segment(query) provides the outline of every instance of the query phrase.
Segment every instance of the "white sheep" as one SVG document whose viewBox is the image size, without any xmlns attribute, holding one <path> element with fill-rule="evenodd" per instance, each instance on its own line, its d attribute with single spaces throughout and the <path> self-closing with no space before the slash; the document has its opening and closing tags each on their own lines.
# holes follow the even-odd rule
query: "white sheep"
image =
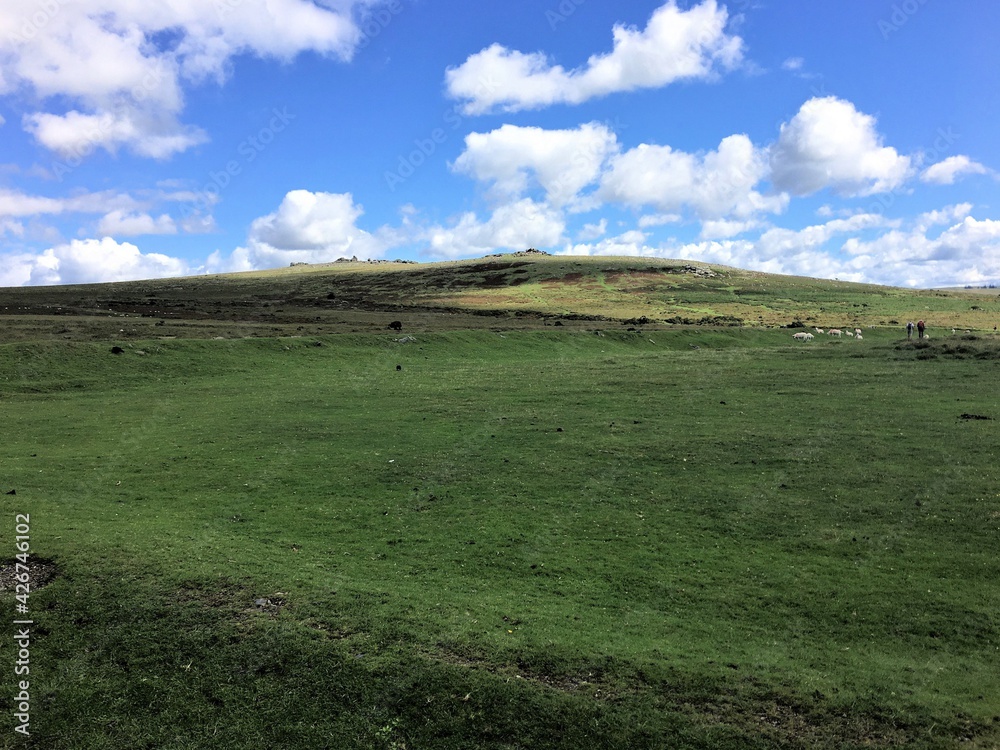
<svg viewBox="0 0 1000 750">
<path fill-rule="evenodd" d="M 827 333 L 831 336 L 841 337 L 842 333 L 842 331 L 838 329 L 830 329 Z"/>
<path fill-rule="evenodd" d="M 859 334 L 856 334 L 855 339 L 859 341 L 863 340 L 863 336 L 861 333 L 857 333 Z"/>
<path fill-rule="evenodd" d="M 816 333 L 821 334 L 825 333 L 824 332 L 824 330 L 820 328 L 815 328 Z"/>
<path fill-rule="evenodd" d="M 792 335 L 793 339 L 800 341 L 807 341 L 813 339 L 813 334 L 805 332 L 800 332 Z"/>
<path fill-rule="evenodd" d="M 863 331 L 859 328 L 855 328 L 854 332 L 856 335 L 860 335 L 862 332 Z"/>
<path fill-rule="evenodd" d="M 846 333 L 848 337 L 854 337 L 855 335 L 856 334 L 850 331 L 847 331 Z"/>
</svg>

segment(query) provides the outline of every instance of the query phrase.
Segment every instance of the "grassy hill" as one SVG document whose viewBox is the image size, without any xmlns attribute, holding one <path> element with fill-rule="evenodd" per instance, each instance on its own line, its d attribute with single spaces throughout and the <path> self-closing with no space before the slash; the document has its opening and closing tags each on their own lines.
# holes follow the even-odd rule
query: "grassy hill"
<svg viewBox="0 0 1000 750">
<path fill-rule="evenodd" d="M 0 746 L 43 750 L 278 747 L 350 750 L 578 748 L 994 748 L 1000 743 L 1000 509 L 998 456 L 1000 340 L 983 331 L 911 343 L 877 318 L 930 306 L 929 321 L 991 299 L 762 276 L 757 283 L 789 317 L 840 311 L 816 323 L 846 325 L 847 310 L 872 310 L 864 339 L 792 341 L 789 330 L 729 323 L 722 301 L 751 286 L 752 274 L 679 262 L 515 257 L 449 264 L 298 267 L 269 273 L 21 291 L 0 350 L 0 401 L 7 430 L 0 446 L 0 501 L 9 534 L 0 544 L 0 602 L 15 619 L 15 517 L 30 514 L 31 583 L 31 737 L 0 732 Z M 629 324 L 639 301 L 669 298 L 724 324 Z M 493 312 L 494 296 L 530 296 L 532 313 Z M 18 644 L 0 638 L 0 659 L 13 665 Z M 11 707 L 18 689 L 9 671 L 0 698 Z M 400 319 L 411 342 L 384 327 Z"/>
<path fill-rule="evenodd" d="M 112 338 L 262 336 L 371 331 L 397 319 L 416 330 L 506 326 L 526 328 L 577 321 L 623 322 L 646 318 L 653 325 L 735 325 L 770 328 L 798 322 L 817 327 L 896 327 L 911 319 L 926 319 L 932 328 L 992 331 L 1000 320 L 1000 296 L 988 290 L 922 291 L 758 273 L 691 262 L 641 258 L 574 257 L 517 254 L 473 260 L 425 264 L 393 263 L 342 263 L 298 266 L 271 271 L 111 284 L 3 289 L 0 296 L 6 340 L 52 337 L 79 340 Z"/>
</svg>

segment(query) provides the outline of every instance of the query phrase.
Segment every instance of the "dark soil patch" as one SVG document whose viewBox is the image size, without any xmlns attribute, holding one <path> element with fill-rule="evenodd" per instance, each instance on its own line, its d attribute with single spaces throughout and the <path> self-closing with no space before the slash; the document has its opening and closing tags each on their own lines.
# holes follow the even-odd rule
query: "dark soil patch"
<svg viewBox="0 0 1000 750">
<path fill-rule="evenodd" d="M 59 573 L 58 567 L 54 561 L 39 557 L 29 557 L 26 564 L 21 563 L 22 567 L 18 568 L 18 560 L 10 559 L 0 562 L 0 592 L 15 592 L 18 584 L 23 583 L 17 576 L 25 574 L 24 566 L 27 566 L 28 579 L 27 583 L 30 588 L 30 592 L 34 592 L 48 585 Z"/>
</svg>

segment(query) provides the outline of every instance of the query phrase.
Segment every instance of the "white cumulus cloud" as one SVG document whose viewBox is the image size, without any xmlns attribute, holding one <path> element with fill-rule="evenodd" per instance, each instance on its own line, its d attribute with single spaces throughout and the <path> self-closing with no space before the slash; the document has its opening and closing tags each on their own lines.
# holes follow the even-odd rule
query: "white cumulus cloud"
<svg viewBox="0 0 1000 750">
<path fill-rule="evenodd" d="M 620 235 L 605 238 L 595 243 L 580 242 L 576 244 L 568 245 L 563 249 L 557 252 L 558 255 L 591 255 L 629 257 L 636 257 L 656 255 L 657 250 L 646 245 L 648 237 L 645 233 L 637 230 L 631 230 Z"/>
<path fill-rule="evenodd" d="M 536 127 L 521 127 L 507 124 L 489 133 L 471 133 L 465 138 L 466 148 L 453 165 L 456 171 L 472 176 L 479 181 L 492 184 L 494 192 L 501 199 L 520 197 L 535 183 L 543 189 L 550 205 L 561 206 L 575 202 L 581 190 L 596 181 L 607 158 L 618 150 L 617 137 L 608 127 L 590 122 L 572 130 L 547 130 Z"/>
<path fill-rule="evenodd" d="M 252 222 L 245 251 L 247 260 L 253 268 L 268 268 L 287 265 L 291 262 L 329 262 L 339 258 L 356 256 L 360 259 L 380 258 L 386 249 L 384 241 L 359 228 L 355 223 L 363 213 L 363 208 L 355 203 L 351 194 L 337 194 L 304 190 L 294 190 L 287 193 L 277 210 Z"/>
<path fill-rule="evenodd" d="M 223 0 L 151 2 L 132 0 L 42 0 L 28 4 L 19 0 L 0 0 L 0 94 L 21 95 L 39 109 L 24 116 L 24 126 L 41 144 L 65 157 L 82 157 L 99 147 L 113 152 L 122 146 L 144 157 L 166 158 L 206 139 L 203 130 L 181 123 L 185 87 L 209 80 L 223 81 L 234 58 L 242 54 L 288 60 L 304 50 L 348 60 L 362 37 L 351 15 L 353 8 L 372 4 L 371 0 L 344 0 L 334 9 L 306 0 Z"/>
<path fill-rule="evenodd" d="M 791 121 L 782 125 L 777 142 L 772 146 L 770 156 L 772 182 L 776 188 L 798 196 L 810 195 L 827 187 L 847 196 L 864 196 L 892 190 L 902 185 L 910 175 L 912 166 L 910 157 L 901 155 L 893 148 L 884 146 L 873 117 L 858 111 L 852 103 L 832 96 L 808 100 Z"/>
<path fill-rule="evenodd" d="M 743 234 L 760 226 L 759 222 L 755 220 L 744 221 L 720 219 L 715 220 L 707 220 L 702 223 L 700 237 L 704 239 L 722 239 L 732 237 Z"/>
<path fill-rule="evenodd" d="M 68 243 L 55 246 L 37 254 L 23 254 L 10 255 L 0 259 L 0 285 L 42 285 L 109 282 L 188 275 L 192 271 L 184 260 L 157 253 L 142 253 L 138 247 L 130 243 L 119 243 L 108 237 L 101 239 L 74 239 Z"/>
<path fill-rule="evenodd" d="M 923 182 L 942 185 L 952 185 L 959 176 L 974 174 L 989 174 L 991 170 L 979 163 L 972 160 L 967 155 L 955 155 L 947 158 L 929 167 L 922 172 L 920 177 Z"/>
<path fill-rule="evenodd" d="M 607 218 L 602 218 L 599 223 L 593 224 L 594 223 L 587 224 L 577 233 L 577 240 L 585 242 L 595 240 L 604 236 L 607 232 Z"/>
<path fill-rule="evenodd" d="M 916 231 L 924 233 L 931 227 L 960 221 L 971 214 L 973 207 L 971 203 L 963 203 L 936 210 L 923 213 L 918 216 L 915 223 Z"/>
<path fill-rule="evenodd" d="M 576 104 L 616 92 L 661 87 L 679 80 L 705 79 L 736 66 L 743 60 L 742 38 L 727 33 L 728 11 L 714 0 L 705 0 L 687 10 L 680 9 L 674 0 L 670 0 L 652 13 L 645 30 L 617 24 L 613 30 L 613 51 L 591 56 L 584 67 L 568 70 L 560 65 L 553 65 L 544 53 L 524 53 L 495 44 L 471 56 L 461 65 L 446 71 L 447 90 L 451 97 L 463 101 L 465 114 L 480 114 L 495 110 L 514 111 L 544 107 L 559 103 Z"/>
<path fill-rule="evenodd" d="M 462 214 L 452 225 L 446 227 L 438 226 L 430 228 L 424 232 L 429 254 L 439 258 L 454 258 L 479 256 L 499 251 L 517 251 L 532 247 L 539 249 L 555 246 L 560 242 L 565 231 L 565 222 L 561 213 L 546 205 L 527 198 L 497 208 L 486 221 L 480 221 L 473 212 Z"/>
<path fill-rule="evenodd" d="M 177 233 L 177 227 L 173 219 L 167 213 L 155 218 L 147 213 L 128 213 L 118 210 L 108 213 L 98 222 L 98 232 L 103 235 L 114 236 L 160 235 Z"/>
<path fill-rule="evenodd" d="M 701 155 L 675 150 L 668 146 L 642 144 L 611 159 L 610 167 L 603 177 L 599 195 L 604 199 L 638 207 L 650 206 L 664 212 L 676 212 L 688 207 L 703 219 L 715 219 L 731 216 L 745 219 L 759 212 L 780 213 L 788 203 L 788 195 L 765 195 L 754 189 L 767 175 L 767 162 L 763 152 L 756 148 L 746 135 L 734 135 L 723 139 L 717 150 Z"/>
</svg>

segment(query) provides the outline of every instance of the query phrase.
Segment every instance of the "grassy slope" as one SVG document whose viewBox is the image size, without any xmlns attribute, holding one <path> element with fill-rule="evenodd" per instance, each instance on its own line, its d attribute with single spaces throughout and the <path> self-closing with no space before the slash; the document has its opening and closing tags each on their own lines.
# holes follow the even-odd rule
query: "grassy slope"
<svg viewBox="0 0 1000 750">
<path fill-rule="evenodd" d="M 56 558 L 64 575 L 30 599 L 41 630 L 33 648 L 35 739 L 19 746 L 44 748 L 241 747 L 363 748 L 720 747 L 911 747 L 994 746 L 999 703 L 996 421 L 958 419 L 965 412 L 1000 417 L 995 389 L 999 351 L 991 340 L 958 340 L 898 348 L 891 333 L 870 332 L 865 342 L 823 340 L 791 347 L 788 332 L 695 330 L 603 335 L 549 331 L 419 333 L 417 344 L 395 345 L 387 335 L 289 339 L 141 342 L 115 357 L 101 344 L 46 342 L 0 346 L 0 395 L 8 430 L 0 461 L 15 496 L 1 496 L 5 515 L 31 510 L 35 552 Z"/>
<path fill-rule="evenodd" d="M 737 324 L 758 327 L 785 325 L 796 320 L 815 326 L 897 326 L 909 319 L 926 319 L 932 328 L 992 330 L 1000 319 L 1000 300 L 995 292 L 918 291 L 764 274 L 682 261 L 637 258 L 504 256 L 468 261 L 427 264 L 328 264 L 222 276 L 63 287 L 33 287 L 2 290 L 3 340 L 31 340 L 41 337 L 75 340 L 142 339 L 160 336 L 190 337 L 303 335 L 383 329 L 390 320 L 401 319 L 409 329 L 539 326 L 556 318 L 590 317 L 621 321 L 645 316 L 655 322 Z M 690 273 L 692 269 L 712 271 L 712 277 Z"/>
</svg>

